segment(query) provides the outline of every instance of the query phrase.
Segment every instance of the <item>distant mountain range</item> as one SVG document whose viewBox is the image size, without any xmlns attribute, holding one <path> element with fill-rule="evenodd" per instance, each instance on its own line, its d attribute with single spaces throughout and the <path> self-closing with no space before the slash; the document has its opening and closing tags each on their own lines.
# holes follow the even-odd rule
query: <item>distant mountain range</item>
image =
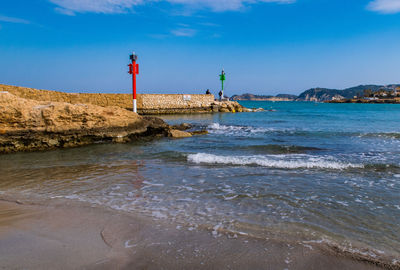
<svg viewBox="0 0 400 270">
<path fill-rule="evenodd" d="M 312 101 L 321 102 L 330 100 L 335 99 L 350 99 L 355 97 L 353 96 L 363 96 L 365 90 L 370 90 L 374 92 L 381 90 L 389 91 L 400 87 L 400 84 L 392 84 L 390 85 L 361 85 L 354 87 L 349 88 L 342 90 L 337 89 L 319 88 L 313 88 L 305 91 L 298 96 L 294 95 L 284 94 L 280 94 L 276 96 L 260 95 L 247 94 L 239 95 L 235 95 L 231 97 L 231 100 L 249 100 L 284 101 Z"/>
<path fill-rule="evenodd" d="M 319 88 L 314 88 L 307 90 L 300 94 L 296 100 L 301 101 L 317 101 L 319 102 L 331 100 L 334 98 L 339 99 L 350 99 L 355 97 L 353 96 L 363 96 L 365 90 L 371 90 L 373 93 L 382 89 L 385 90 L 393 90 L 400 86 L 400 85 L 385 85 L 387 86 L 379 85 L 360 85 L 358 86 L 349 88 L 342 90 L 335 89 Z"/>
</svg>

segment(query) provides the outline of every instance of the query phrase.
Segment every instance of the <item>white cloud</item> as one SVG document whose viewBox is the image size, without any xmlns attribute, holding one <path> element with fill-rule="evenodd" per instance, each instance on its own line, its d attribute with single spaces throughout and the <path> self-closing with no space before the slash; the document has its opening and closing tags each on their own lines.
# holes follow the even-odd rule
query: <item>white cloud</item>
<svg viewBox="0 0 400 270">
<path fill-rule="evenodd" d="M 98 13 L 121 13 L 125 12 L 131 8 L 136 5 L 145 3 L 145 0 L 48 0 L 59 7 L 56 8 L 57 11 L 67 15 L 73 15 L 76 13 L 83 13 L 87 12 Z"/>
<path fill-rule="evenodd" d="M 368 9 L 379 12 L 384 13 L 396 13 L 400 12 L 400 0 L 374 0 L 368 4 Z"/>
<path fill-rule="evenodd" d="M 179 28 L 171 31 L 172 34 L 179 37 L 193 37 L 197 32 L 196 30 L 188 28 Z"/>
<path fill-rule="evenodd" d="M 165 0 L 173 4 L 180 4 L 186 6 L 188 6 L 193 8 L 210 9 L 217 12 L 224 11 L 233 11 L 241 9 L 247 5 L 260 3 L 264 2 L 278 3 L 285 4 L 294 3 L 296 0 Z"/>
<path fill-rule="evenodd" d="M 209 9 L 216 12 L 239 10 L 247 5 L 270 2 L 273 3 L 287 4 L 295 2 L 297 0 L 48 0 L 57 6 L 57 11 L 67 15 L 73 15 L 76 13 L 83 13 L 87 12 L 98 13 L 105 13 L 109 14 L 116 13 L 123 13 L 133 8 L 134 6 L 157 2 L 167 2 L 171 4 L 184 6 L 196 9 Z"/>
<path fill-rule="evenodd" d="M 4 22 L 15 23 L 26 24 L 30 24 L 30 22 L 26 20 L 18 18 L 5 16 L 0 15 L 0 21 Z"/>
</svg>

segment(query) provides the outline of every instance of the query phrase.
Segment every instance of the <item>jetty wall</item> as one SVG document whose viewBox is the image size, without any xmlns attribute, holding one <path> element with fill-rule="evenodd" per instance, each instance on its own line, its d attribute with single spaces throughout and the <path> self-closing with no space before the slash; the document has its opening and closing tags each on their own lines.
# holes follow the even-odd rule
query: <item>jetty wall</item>
<svg viewBox="0 0 400 270">
<path fill-rule="evenodd" d="M 158 114 L 177 113 L 212 112 L 212 105 L 214 102 L 214 95 L 191 94 L 193 95 L 173 94 L 142 94 L 138 96 L 138 100 L 137 100 L 139 112 L 146 114 Z"/>
<path fill-rule="evenodd" d="M 67 102 L 73 104 L 91 104 L 105 107 L 110 106 L 115 106 L 131 110 L 133 106 L 131 94 L 114 94 L 92 93 L 68 93 L 56 91 L 45 90 L 41 90 L 30 88 L 13 86 L 0 84 L 0 91 L 5 91 L 22 98 L 40 101 Z M 215 111 L 214 105 L 214 95 L 209 95 L 195 94 L 191 95 L 179 94 L 138 94 L 137 99 L 138 112 L 142 114 L 157 114 L 180 113 L 189 113 L 210 112 Z"/>
</svg>

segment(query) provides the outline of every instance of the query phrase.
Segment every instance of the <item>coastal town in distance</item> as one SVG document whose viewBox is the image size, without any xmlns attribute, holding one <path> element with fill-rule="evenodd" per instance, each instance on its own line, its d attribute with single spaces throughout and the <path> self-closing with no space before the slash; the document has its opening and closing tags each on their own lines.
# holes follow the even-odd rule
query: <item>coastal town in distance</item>
<svg viewBox="0 0 400 270">
<path fill-rule="evenodd" d="M 304 91 L 299 96 L 288 94 L 279 94 L 275 96 L 246 94 L 239 95 L 235 95 L 230 98 L 232 100 L 242 100 L 265 101 L 312 101 L 317 102 L 340 103 L 400 103 L 400 85 L 388 85 L 384 86 L 374 85 L 361 85 L 359 86 L 353 87 L 342 90 L 322 88 L 314 88 Z"/>
</svg>

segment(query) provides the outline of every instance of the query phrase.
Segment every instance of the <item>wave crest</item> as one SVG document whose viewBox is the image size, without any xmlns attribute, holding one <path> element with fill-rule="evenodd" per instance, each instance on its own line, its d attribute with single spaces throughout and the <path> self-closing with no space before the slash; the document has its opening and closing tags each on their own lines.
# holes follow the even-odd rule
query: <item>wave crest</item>
<svg viewBox="0 0 400 270">
<path fill-rule="evenodd" d="M 274 128 L 264 128 L 260 127 L 244 126 L 226 125 L 222 125 L 218 123 L 213 123 L 208 126 L 207 129 L 211 134 L 215 134 L 244 135 L 252 134 L 257 133 L 261 133 L 272 132 L 281 131 Z M 286 131 L 288 130 L 284 130 L 282 131 Z"/>
<path fill-rule="evenodd" d="M 277 159 L 276 157 L 260 156 L 220 156 L 211 154 L 201 153 L 188 155 L 188 161 L 199 164 L 220 164 L 243 165 L 255 165 L 259 166 L 272 168 L 293 169 L 303 168 L 310 169 L 316 168 L 323 169 L 337 169 L 339 170 L 351 168 L 362 168 L 365 167 L 361 164 L 344 163 L 311 156 L 303 155 L 303 157 L 307 157 L 307 159 L 290 159 L 292 160 Z"/>
</svg>

